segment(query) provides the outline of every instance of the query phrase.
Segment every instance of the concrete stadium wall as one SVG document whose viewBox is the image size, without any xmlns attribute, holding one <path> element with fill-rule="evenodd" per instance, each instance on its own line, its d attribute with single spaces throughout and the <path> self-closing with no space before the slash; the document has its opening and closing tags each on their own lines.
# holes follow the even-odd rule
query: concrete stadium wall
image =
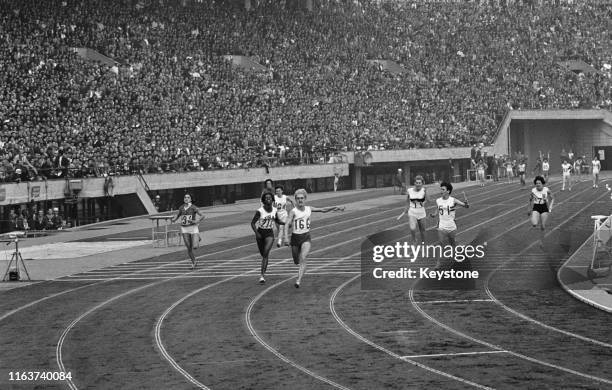
<svg viewBox="0 0 612 390">
<path fill-rule="evenodd" d="M 545 121 L 574 121 L 579 120 L 600 122 L 604 125 L 597 124 L 596 128 L 610 132 L 608 129 L 612 128 L 612 113 L 606 110 L 588 109 L 590 110 L 517 110 L 511 111 L 504 117 L 504 121 L 500 125 L 500 129 L 493 143 L 492 151 L 498 155 L 511 154 L 518 150 L 517 140 L 517 135 L 512 135 L 512 128 L 517 129 L 517 121 Z M 584 145 L 578 146 L 580 139 L 572 139 L 577 148 L 584 148 Z M 550 134 L 554 136 L 550 140 L 553 144 L 557 143 L 555 139 L 556 134 Z M 564 136 L 560 132 L 558 136 Z M 528 148 L 521 146 L 523 150 Z M 534 154 L 527 154 L 531 157 Z M 545 150 L 551 149 L 552 153 L 552 147 Z M 533 161 L 535 164 L 535 157 Z"/>
<path fill-rule="evenodd" d="M 580 133 L 576 133 L 574 137 L 575 152 L 580 155 L 584 155 L 590 158 L 593 154 L 593 146 L 612 146 L 612 125 L 609 124 L 603 121 L 596 121 L 591 127 L 583 129 Z"/>
<path fill-rule="evenodd" d="M 370 163 L 403 162 L 420 161 L 445 160 L 451 159 L 455 160 L 469 158 L 471 157 L 471 147 L 458 147 L 456 148 L 441 148 L 421 149 L 399 150 L 372 151 L 364 152 L 362 153 L 370 153 L 372 158 Z M 483 152 L 492 153 L 492 148 L 490 147 L 483 148 Z"/>
<path fill-rule="evenodd" d="M 145 182 L 151 190 L 161 190 L 177 188 L 186 188 L 262 182 L 269 177 L 278 180 L 305 179 L 327 177 L 332 177 L 336 172 L 347 177 L 349 170 L 347 162 L 340 164 L 331 164 L 292 166 L 269 168 L 269 174 L 264 168 L 203 171 L 184 173 L 176 173 L 143 175 L 144 183 L 136 176 L 113 176 L 114 196 L 137 194 L 146 210 L 151 213 L 154 209 L 145 189 Z M 66 180 L 43 181 L 14 183 L 5 183 L 0 186 L 0 206 L 11 205 L 65 198 Z M 100 198 L 105 197 L 104 184 L 105 178 L 72 179 L 82 181 L 82 189 L 78 194 L 79 198 Z"/>
<path fill-rule="evenodd" d="M 203 171 L 185 173 L 144 175 L 145 180 L 151 190 L 156 190 L 172 188 L 186 188 L 259 182 L 263 183 L 267 178 L 271 178 L 275 181 L 308 178 L 331 177 L 337 172 L 344 176 L 348 175 L 348 163 L 341 164 L 330 164 L 271 167 L 268 174 L 264 168 L 238 169 Z"/>
<path fill-rule="evenodd" d="M 550 150 L 551 173 L 559 173 L 561 162 L 560 154 L 563 148 L 569 153 L 570 148 L 577 156 L 584 155 L 590 159 L 593 154 L 593 146 L 612 146 L 612 126 L 600 119 L 549 120 L 551 119 L 529 120 L 518 119 L 511 122 L 509 128 L 510 154 L 520 151 L 528 156 L 528 170 L 534 169 L 539 150 L 546 154 Z"/>
</svg>

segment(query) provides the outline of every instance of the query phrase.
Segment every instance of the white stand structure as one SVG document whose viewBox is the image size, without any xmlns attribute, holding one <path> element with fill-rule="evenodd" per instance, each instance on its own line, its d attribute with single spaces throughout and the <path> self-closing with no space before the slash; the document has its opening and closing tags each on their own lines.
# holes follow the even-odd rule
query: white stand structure
<svg viewBox="0 0 612 390">
<path fill-rule="evenodd" d="M 596 215 L 591 217 L 594 222 L 593 247 L 593 253 L 591 262 L 587 273 L 590 278 L 605 277 L 609 275 L 612 268 L 612 216 L 600 215 Z"/>
<path fill-rule="evenodd" d="M 170 229 L 173 216 L 169 215 L 163 216 L 162 214 L 157 216 L 151 216 L 149 217 L 152 222 L 152 239 L 154 247 L 165 247 L 177 245 L 180 245 L 180 237 L 179 230 L 174 229 Z"/>
</svg>

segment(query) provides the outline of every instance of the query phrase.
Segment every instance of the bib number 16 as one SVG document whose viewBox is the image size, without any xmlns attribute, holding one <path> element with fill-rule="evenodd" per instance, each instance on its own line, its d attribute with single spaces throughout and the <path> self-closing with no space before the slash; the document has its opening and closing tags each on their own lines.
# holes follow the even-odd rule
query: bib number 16
<svg viewBox="0 0 612 390">
<path fill-rule="evenodd" d="M 310 221 L 308 218 L 307 220 L 301 219 L 296 219 L 298 220 L 294 220 L 294 228 L 295 230 L 299 230 L 310 229 Z"/>
</svg>

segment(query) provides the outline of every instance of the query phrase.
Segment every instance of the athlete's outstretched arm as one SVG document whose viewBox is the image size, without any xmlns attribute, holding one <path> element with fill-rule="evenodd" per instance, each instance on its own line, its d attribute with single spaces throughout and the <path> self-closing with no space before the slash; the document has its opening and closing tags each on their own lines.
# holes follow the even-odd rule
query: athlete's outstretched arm
<svg viewBox="0 0 612 390">
<path fill-rule="evenodd" d="M 466 199 L 465 203 L 457 199 L 455 199 L 455 202 L 456 204 L 461 206 L 465 208 L 469 208 L 469 204 Z"/>
<path fill-rule="evenodd" d="M 332 211 L 343 211 L 345 210 L 345 206 L 332 206 L 320 208 L 314 207 L 311 206 L 311 211 L 314 212 L 320 212 L 324 213 Z"/>
<path fill-rule="evenodd" d="M 533 209 L 534 197 L 533 193 L 531 193 L 528 205 L 528 215 L 530 216 L 532 212 Z"/>
<path fill-rule="evenodd" d="M 291 203 L 289 204 L 291 204 L 291 208 L 294 208 L 295 206 L 295 204 L 293 200 L 291 200 L 288 196 L 287 198 L 287 204 Z"/>
</svg>

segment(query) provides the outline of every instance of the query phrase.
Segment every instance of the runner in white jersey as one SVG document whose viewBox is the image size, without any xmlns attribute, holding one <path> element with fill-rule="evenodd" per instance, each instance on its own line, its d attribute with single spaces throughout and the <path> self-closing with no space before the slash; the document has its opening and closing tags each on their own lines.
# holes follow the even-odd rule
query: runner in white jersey
<svg viewBox="0 0 612 390">
<path fill-rule="evenodd" d="M 281 221 L 285 222 L 288 214 L 288 210 L 293 209 L 293 203 L 287 196 L 283 194 L 284 188 L 280 185 L 275 186 L 275 191 L 274 202 L 273 207 L 277 209 L 277 212 Z M 279 226 L 278 231 L 278 236 L 277 247 L 279 247 L 283 244 L 283 240 L 285 236 L 285 224 Z"/>
<path fill-rule="evenodd" d="M 196 269 L 197 263 L 193 250 L 198 247 L 201 239 L 199 232 L 198 225 L 203 216 L 196 206 L 192 204 L 192 198 L 190 194 L 184 194 L 184 204 L 180 207 L 176 216 L 172 218 L 171 222 L 173 223 L 180 218 L 181 224 L 181 231 L 184 243 L 192 263 L 192 269 Z"/>
<path fill-rule="evenodd" d="M 598 188 L 599 176 L 599 175 L 601 168 L 601 163 L 597 154 L 593 157 L 592 164 L 592 170 L 593 184 L 593 188 Z"/>
<path fill-rule="evenodd" d="M 487 166 L 482 159 L 481 159 L 477 165 L 477 180 L 480 182 L 480 186 L 485 186 L 485 174 L 487 167 Z"/>
<path fill-rule="evenodd" d="M 548 159 L 545 158 L 542 164 L 542 170 L 543 176 L 547 181 L 548 179 L 548 178 L 550 166 Z"/>
<path fill-rule="evenodd" d="M 526 182 L 525 183 L 526 169 L 526 164 L 524 160 L 523 160 L 518 164 L 517 169 L 518 174 L 522 186 L 525 186 Z"/>
<path fill-rule="evenodd" d="M 571 191 L 571 176 L 572 164 L 567 163 L 567 160 L 563 160 L 563 163 L 561 164 L 562 170 L 562 174 L 563 182 L 561 191 L 565 190 L 566 183 L 567 183 L 569 187 L 569 191 Z"/>
<path fill-rule="evenodd" d="M 451 184 L 443 181 L 440 186 L 442 196 L 436 200 L 437 208 L 437 213 L 430 214 L 433 217 L 438 216 L 438 238 L 442 246 L 446 242 L 455 247 L 455 238 L 457 227 L 455 223 L 455 212 L 457 204 L 458 205 L 469 209 L 469 204 L 466 202 L 462 202 L 455 198 L 450 196 L 452 192 L 453 188 Z"/>
<path fill-rule="evenodd" d="M 295 193 L 295 207 L 289 212 L 286 223 L 286 226 L 291 228 L 285 230 L 285 242 L 289 242 L 288 238 L 289 230 L 292 230 L 291 238 L 290 242 L 293 260 L 295 264 L 299 266 L 298 274 L 295 287 L 299 288 L 306 270 L 307 258 L 311 248 L 310 225 L 310 217 L 312 212 L 344 211 L 344 207 L 334 206 L 320 208 L 307 206 L 305 204 L 307 196 L 306 190 L 302 189 L 298 189 Z"/>
<path fill-rule="evenodd" d="M 575 177 L 577 181 L 581 181 L 582 173 L 582 162 L 581 158 L 578 158 L 573 164 L 573 172 Z"/>
<path fill-rule="evenodd" d="M 548 187 L 544 187 L 545 179 L 541 176 L 537 176 L 534 180 L 534 187 L 531 192 L 529 203 L 528 215 L 530 216 L 530 220 L 533 227 L 537 227 L 540 223 L 541 230 L 545 230 L 547 220 L 552 209 L 553 203 L 554 202 L 552 193 Z"/>
<path fill-rule="evenodd" d="M 512 162 L 508 160 L 505 164 L 506 168 L 506 173 L 508 181 L 508 183 L 512 182 L 513 180 L 514 175 L 513 174 L 513 166 Z"/>
<path fill-rule="evenodd" d="M 416 230 L 419 229 L 422 242 L 425 242 L 426 220 L 426 216 L 425 203 L 427 200 L 426 190 L 423 186 L 424 180 L 422 176 L 419 175 L 415 177 L 415 186 L 408 189 L 407 204 L 402 213 L 397 219 L 398 221 L 408 212 L 409 223 L 409 227 L 413 243 L 416 243 Z"/>
<path fill-rule="evenodd" d="M 261 256 L 262 256 L 261 267 L 260 284 L 265 284 L 265 274 L 268 264 L 269 254 L 274 242 L 274 225 L 284 225 L 284 221 L 280 219 L 276 208 L 273 207 L 273 202 L 274 198 L 272 193 L 268 192 L 264 192 L 261 197 L 262 206 L 256 212 L 251 222 L 251 227 L 255 234 L 258 248 Z"/>
</svg>

